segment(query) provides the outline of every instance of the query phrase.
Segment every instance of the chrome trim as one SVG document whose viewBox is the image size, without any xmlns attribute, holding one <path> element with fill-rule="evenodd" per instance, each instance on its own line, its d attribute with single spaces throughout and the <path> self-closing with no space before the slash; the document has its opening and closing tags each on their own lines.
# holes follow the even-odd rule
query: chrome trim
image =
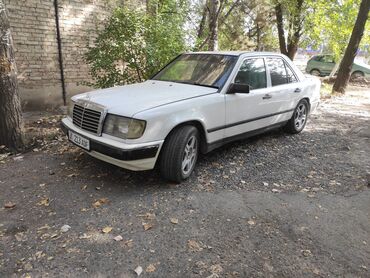
<svg viewBox="0 0 370 278">
<path fill-rule="evenodd" d="M 83 112 L 85 109 L 89 109 L 100 113 L 100 118 L 99 118 L 97 131 L 96 133 L 85 129 L 81 126 L 77 126 L 81 129 L 91 134 L 101 136 L 103 128 L 103 124 L 106 116 L 107 114 L 107 109 L 106 107 L 96 103 L 90 101 L 85 99 L 79 99 L 75 101 L 74 100 L 72 111 L 72 123 L 73 121 L 73 114 L 74 108 L 76 104 L 84 108 Z M 83 118 L 80 120 L 83 121 Z"/>
</svg>

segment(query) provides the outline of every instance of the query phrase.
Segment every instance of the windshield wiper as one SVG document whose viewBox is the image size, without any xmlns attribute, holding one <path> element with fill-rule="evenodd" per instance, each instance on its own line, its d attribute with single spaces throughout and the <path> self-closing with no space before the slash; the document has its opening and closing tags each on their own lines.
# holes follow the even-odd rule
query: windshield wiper
<svg viewBox="0 0 370 278">
<path fill-rule="evenodd" d="M 162 81 L 178 83 L 185 84 L 200 86 L 214 88 L 219 89 L 219 86 L 218 86 L 203 84 L 196 82 L 191 82 L 175 80 L 166 80 L 156 79 L 152 79 L 150 80 L 155 80 Z"/>
<path fill-rule="evenodd" d="M 199 86 L 208 87 L 219 89 L 219 87 L 217 86 L 204 84 L 196 82 L 178 82 L 181 83 L 193 85 Z"/>
</svg>

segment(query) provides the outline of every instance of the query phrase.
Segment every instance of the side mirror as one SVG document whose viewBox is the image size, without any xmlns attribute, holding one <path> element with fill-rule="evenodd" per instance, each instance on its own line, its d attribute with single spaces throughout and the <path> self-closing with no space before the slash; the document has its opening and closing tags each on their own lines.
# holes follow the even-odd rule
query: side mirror
<svg viewBox="0 0 370 278">
<path fill-rule="evenodd" d="M 250 86 L 248 84 L 244 84 L 232 83 L 229 87 L 227 93 L 227 94 L 231 94 L 240 93 L 246 94 L 250 93 Z"/>
</svg>

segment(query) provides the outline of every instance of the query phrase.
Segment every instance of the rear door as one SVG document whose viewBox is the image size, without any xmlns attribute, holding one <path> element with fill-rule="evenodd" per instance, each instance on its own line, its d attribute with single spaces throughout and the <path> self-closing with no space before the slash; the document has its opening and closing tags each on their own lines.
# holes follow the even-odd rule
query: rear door
<svg viewBox="0 0 370 278">
<path fill-rule="evenodd" d="M 269 94 L 272 96 L 271 99 L 274 102 L 275 114 L 271 119 L 271 123 L 277 123 L 289 120 L 298 101 L 301 97 L 303 90 L 302 86 L 298 78 L 292 69 L 289 65 L 283 58 L 276 56 L 271 56 L 266 58 L 266 62 L 268 71 L 270 75 L 271 85 Z"/>
</svg>

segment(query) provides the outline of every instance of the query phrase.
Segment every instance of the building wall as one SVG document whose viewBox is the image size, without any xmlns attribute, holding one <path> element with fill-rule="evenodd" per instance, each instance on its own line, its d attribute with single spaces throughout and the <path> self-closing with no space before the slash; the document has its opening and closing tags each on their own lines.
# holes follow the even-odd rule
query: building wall
<svg viewBox="0 0 370 278">
<path fill-rule="evenodd" d="M 53 107 L 63 105 L 60 69 L 59 67 L 54 0 L 5 0 L 8 12 L 15 49 L 15 54 L 18 71 L 18 76 L 21 99 L 25 109 L 39 109 L 43 107 Z M 123 0 L 58 0 L 59 12 L 59 17 L 63 57 L 64 72 L 68 99 L 71 95 L 91 89 L 81 84 L 90 80 L 88 68 L 83 59 L 83 55 L 86 51 L 88 46 L 93 44 L 96 37 L 96 31 L 102 27 L 104 21 L 116 5 L 122 5 Z"/>
</svg>

